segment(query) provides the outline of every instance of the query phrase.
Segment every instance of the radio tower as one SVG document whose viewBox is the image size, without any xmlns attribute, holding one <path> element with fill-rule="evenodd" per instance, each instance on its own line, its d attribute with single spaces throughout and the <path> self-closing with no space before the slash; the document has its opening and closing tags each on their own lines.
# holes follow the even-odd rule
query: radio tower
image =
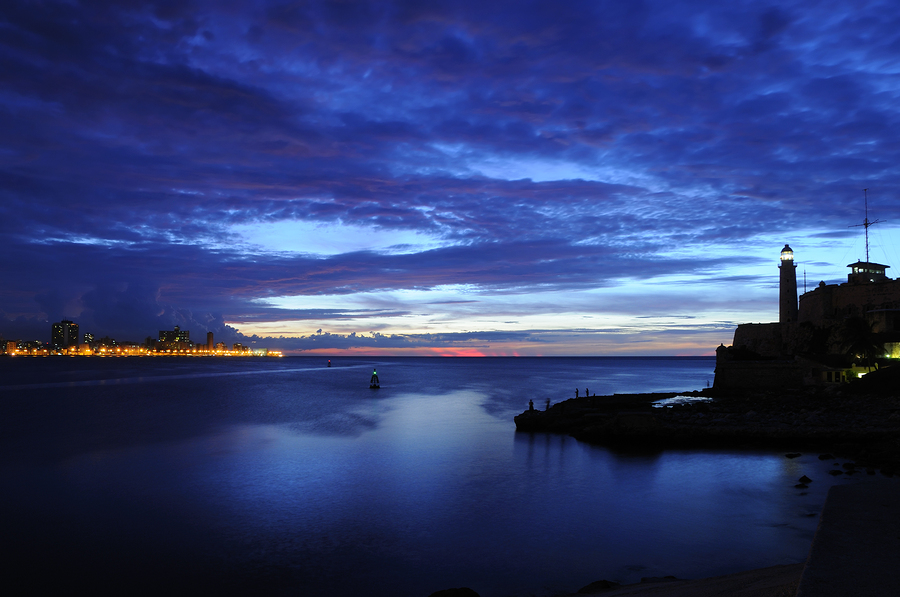
<svg viewBox="0 0 900 597">
<path fill-rule="evenodd" d="M 868 228 L 872 225 L 883 222 L 883 220 L 868 221 L 867 194 L 867 189 L 868 188 L 864 189 L 865 205 L 865 218 L 863 223 L 855 225 L 849 227 L 856 227 L 863 226 L 865 230 L 866 263 L 869 263 L 869 249 L 868 232 Z"/>
</svg>

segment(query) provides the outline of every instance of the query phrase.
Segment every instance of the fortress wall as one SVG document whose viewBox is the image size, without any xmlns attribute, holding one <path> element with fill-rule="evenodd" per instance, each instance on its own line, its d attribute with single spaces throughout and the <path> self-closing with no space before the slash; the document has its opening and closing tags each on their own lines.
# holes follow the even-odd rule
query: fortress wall
<svg viewBox="0 0 900 597">
<path fill-rule="evenodd" d="M 832 302 L 833 290 L 839 286 L 832 285 L 830 286 L 821 286 L 809 292 L 800 295 L 799 300 L 799 312 L 798 321 L 803 322 L 808 321 L 815 322 L 819 322 L 825 319 L 829 319 L 833 317 L 833 309 Z"/>
<path fill-rule="evenodd" d="M 893 338 L 897 338 L 900 331 L 900 309 L 895 308 L 891 310 L 880 310 L 872 312 L 868 314 L 869 321 L 872 323 L 872 328 L 875 333 L 887 334 Z"/>
<path fill-rule="evenodd" d="M 782 324 L 777 323 L 741 324 L 736 328 L 732 345 L 736 348 L 745 348 L 763 356 L 779 356 L 783 353 Z"/>
<path fill-rule="evenodd" d="M 794 361 L 726 361 L 717 363 L 714 380 L 714 389 L 718 391 L 728 391 L 765 390 L 769 389 L 776 390 L 800 387 L 804 385 L 804 369 Z"/>
<path fill-rule="evenodd" d="M 864 284 L 844 284 L 819 287 L 801 296 L 799 320 L 817 323 L 825 319 L 841 318 L 848 316 L 863 316 L 866 310 L 900 308 L 900 280 L 887 280 L 887 281 Z"/>
<path fill-rule="evenodd" d="M 851 306 L 856 306 L 861 311 L 857 314 L 862 316 L 864 307 L 875 308 L 893 308 L 895 302 L 900 302 L 900 280 L 889 280 L 889 281 L 855 285 L 851 284 L 845 284 L 836 287 L 833 293 L 833 307 L 844 310 Z"/>
<path fill-rule="evenodd" d="M 765 358 L 781 358 L 787 356 L 809 352 L 812 348 L 814 340 L 815 328 L 807 324 L 802 324 L 798 322 L 787 322 L 785 323 L 750 324 L 740 324 L 735 332 L 732 346 L 736 349 L 747 349 Z"/>
</svg>

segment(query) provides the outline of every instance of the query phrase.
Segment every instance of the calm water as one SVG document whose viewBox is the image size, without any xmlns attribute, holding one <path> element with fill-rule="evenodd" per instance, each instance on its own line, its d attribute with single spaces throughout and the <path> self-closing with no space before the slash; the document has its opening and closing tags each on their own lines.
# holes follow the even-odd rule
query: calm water
<svg viewBox="0 0 900 597">
<path fill-rule="evenodd" d="M 7 563 L 12 577 L 39 592 L 49 586 L 90 584 L 97 592 L 187 590 L 317 595 L 425 596 L 444 587 L 469 586 L 485 597 L 569 592 L 597 579 L 637 582 L 644 576 L 700 577 L 805 560 L 828 486 L 867 481 L 866 475 L 834 479 L 814 452 L 790 461 L 780 452 L 677 451 L 619 454 L 562 436 L 516 433 L 512 419 L 533 399 L 538 407 L 574 396 L 575 386 L 597 394 L 700 389 L 713 379 L 714 360 L 697 358 L 332 359 L 331 369 L 322 358 L 247 359 L 0 359 L 0 468 L 4 544 L 17 546 L 17 556 Z M 373 366 L 378 368 L 382 389 L 367 389 Z M 807 491 L 793 488 L 804 473 L 815 480 Z"/>
</svg>

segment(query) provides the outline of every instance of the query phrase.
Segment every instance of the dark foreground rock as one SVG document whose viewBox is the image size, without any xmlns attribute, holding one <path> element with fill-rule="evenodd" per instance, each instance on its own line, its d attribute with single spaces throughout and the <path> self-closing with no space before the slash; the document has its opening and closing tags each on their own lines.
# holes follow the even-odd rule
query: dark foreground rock
<svg viewBox="0 0 900 597">
<path fill-rule="evenodd" d="M 664 579 L 660 582 L 643 582 L 635 584 L 610 587 L 598 585 L 597 590 L 588 590 L 589 585 L 575 595 L 579 597 L 586 594 L 607 597 L 722 597 L 726 596 L 757 597 L 793 597 L 796 593 L 804 565 L 800 564 L 792 564 L 736 573 L 719 577 L 692 580 Z"/>
<path fill-rule="evenodd" d="M 723 448 L 758 447 L 827 451 L 855 459 L 857 468 L 879 468 L 886 474 L 900 473 L 900 397 L 892 395 L 849 393 L 831 387 L 830 391 L 793 391 L 725 396 L 711 396 L 712 400 L 660 408 L 653 407 L 652 403 L 676 394 L 620 395 L 571 399 L 554 405 L 547 411 L 526 411 L 514 418 L 518 430 L 565 433 L 588 443 L 624 448 L 657 449 L 680 447 L 700 447 Z"/>
<path fill-rule="evenodd" d="M 454 588 L 442 590 L 433 593 L 428 597 L 479 597 L 479 594 L 472 589 L 467 587 L 462 587 L 460 588 Z"/>
<path fill-rule="evenodd" d="M 594 594 L 615 589 L 621 587 L 620 583 L 606 580 L 600 580 L 591 583 L 582 588 L 577 591 L 578 594 Z"/>
</svg>

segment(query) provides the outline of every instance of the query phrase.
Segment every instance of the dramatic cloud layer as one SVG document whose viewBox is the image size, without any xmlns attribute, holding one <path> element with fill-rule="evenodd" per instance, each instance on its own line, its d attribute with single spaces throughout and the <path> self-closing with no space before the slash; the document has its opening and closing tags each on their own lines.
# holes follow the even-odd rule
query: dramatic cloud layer
<svg viewBox="0 0 900 597">
<path fill-rule="evenodd" d="M 707 354 L 730 337 L 735 322 L 777 319 L 777 255 L 790 242 L 811 284 L 841 279 L 845 264 L 866 256 L 862 238 L 863 188 L 869 188 L 870 217 L 886 221 L 873 228 L 872 260 L 900 266 L 894 232 L 900 219 L 900 112 L 900 6 L 893 2 L 520 2 L 353 2 L 5 2 L 0 9 L 0 259 L 0 333 L 6 338 L 49 339 L 49 323 L 68 316 L 93 333 L 137 341 L 177 325 L 230 342 L 247 341 L 294 351 L 382 351 L 403 354 Z"/>
</svg>

